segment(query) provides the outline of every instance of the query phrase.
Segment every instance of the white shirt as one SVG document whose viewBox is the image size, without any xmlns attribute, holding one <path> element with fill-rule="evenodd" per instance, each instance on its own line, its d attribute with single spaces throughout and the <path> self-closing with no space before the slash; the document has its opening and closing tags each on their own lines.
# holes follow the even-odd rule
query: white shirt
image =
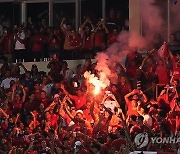
<svg viewBox="0 0 180 154">
<path fill-rule="evenodd" d="M 11 78 L 7 78 L 2 81 L 1 86 L 2 88 L 6 89 L 10 88 L 10 81 L 13 80 L 16 82 L 17 80 L 17 78 L 15 78 L 9 77 Z"/>
<path fill-rule="evenodd" d="M 15 50 L 18 50 L 25 49 L 25 44 L 20 42 L 20 41 L 17 40 L 15 43 Z M 17 34 L 20 39 L 24 40 L 25 38 L 25 34 L 26 33 L 22 32 Z"/>
</svg>

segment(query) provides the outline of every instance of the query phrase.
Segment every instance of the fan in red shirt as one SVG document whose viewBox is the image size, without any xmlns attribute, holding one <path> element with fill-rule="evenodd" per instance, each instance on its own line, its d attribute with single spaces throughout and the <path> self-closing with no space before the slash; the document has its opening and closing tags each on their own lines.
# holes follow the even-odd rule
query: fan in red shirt
<svg viewBox="0 0 180 154">
<path fill-rule="evenodd" d="M 8 28 L 4 27 L 3 32 L 3 34 L 0 38 L 0 43 L 2 48 L 2 52 L 4 56 L 5 56 L 10 60 L 12 60 L 12 54 L 11 56 L 12 52 L 12 45 L 13 35 L 9 33 Z"/>
<path fill-rule="evenodd" d="M 61 47 L 61 40 L 63 39 L 61 39 L 59 31 L 55 29 L 55 30 L 52 31 L 49 36 L 49 40 L 48 44 L 49 42 L 48 53 L 50 56 L 54 54 L 54 53 L 58 53 Z"/>
<path fill-rule="evenodd" d="M 138 102 L 140 99 L 140 97 L 143 97 L 143 103 L 147 102 L 147 98 L 144 93 L 140 90 L 134 89 L 133 91 L 124 96 L 124 98 L 126 102 L 128 110 L 127 111 L 127 115 L 129 116 L 134 115 L 139 116 L 139 112 L 138 114 L 137 109 Z M 130 97 L 131 95 L 132 99 L 130 100 L 129 96 Z"/>
<path fill-rule="evenodd" d="M 114 28 L 112 32 L 108 34 L 108 44 L 112 44 L 116 42 L 117 42 L 117 38 L 118 34 L 119 33 L 117 28 Z"/>
<path fill-rule="evenodd" d="M 44 43 L 46 39 L 46 36 L 38 31 L 38 29 L 36 29 L 35 28 L 34 33 L 32 37 L 32 41 L 33 45 L 32 46 L 32 50 L 33 58 L 39 58 L 39 60 L 42 56 L 43 48 Z"/>
<path fill-rule="evenodd" d="M 158 64 L 156 68 L 155 73 L 157 74 L 158 78 L 159 84 L 168 84 L 169 82 L 169 72 L 166 66 L 165 65 L 165 64 L 161 58 L 158 62 Z"/>
<path fill-rule="evenodd" d="M 71 33 L 69 37 L 69 43 L 73 51 L 74 50 L 79 50 L 81 46 L 82 45 L 80 36 L 79 35 L 75 30 L 71 30 Z"/>
<path fill-rule="evenodd" d="M 62 69 L 62 65 L 61 61 L 60 61 L 57 53 L 54 53 L 51 58 L 51 61 L 48 63 L 47 68 L 51 69 L 51 65 L 53 65 L 54 68 L 52 69 L 56 71 L 56 75 L 59 75 Z"/>
<path fill-rule="evenodd" d="M 91 21 L 90 18 L 86 18 L 86 20 L 84 22 L 80 27 L 80 32 L 79 32 L 82 39 L 82 49 L 85 50 L 91 50 L 93 47 L 93 42 L 94 38 L 93 27 L 95 26 L 93 26 Z"/>
<path fill-rule="evenodd" d="M 67 96 L 68 94 L 70 98 L 75 101 L 75 104 L 76 110 L 83 109 L 85 109 L 86 101 L 86 96 L 83 92 L 83 91 L 79 89 L 78 91 L 77 89 L 77 95 L 70 95 L 68 91 L 65 89 L 64 85 L 61 85 L 61 88 Z"/>
<path fill-rule="evenodd" d="M 12 97 L 13 112 L 15 113 L 19 113 L 22 109 L 23 103 L 25 102 L 26 94 L 26 93 L 23 86 L 21 86 L 23 93 L 23 97 L 21 98 L 20 94 L 16 93 L 15 91 L 17 87 L 16 88 L 16 84 L 14 84 L 12 90 L 13 90 Z"/>
<path fill-rule="evenodd" d="M 180 77 L 180 55 L 178 54 L 177 53 L 174 57 L 173 55 L 170 50 L 169 53 L 169 54 L 171 58 L 173 65 L 173 71 L 174 79 L 178 79 L 179 81 Z"/>
<path fill-rule="evenodd" d="M 40 97 L 41 95 L 41 97 L 39 101 L 40 101 L 39 104 L 41 104 L 42 103 L 46 109 L 49 105 L 50 105 L 51 101 L 47 96 L 46 92 L 42 90 L 41 93 Z"/>
<path fill-rule="evenodd" d="M 83 44 L 82 43 L 82 48 L 86 50 L 91 50 L 93 48 L 93 44 L 94 34 L 91 32 L 89 27 L 87 26 L 86 26 L 84 35 L 83 36 L 82 40 Z"/>
<path fill-rule="evenodd" d="M 94 47 L 100 50 L 102 49 L 102 44 L 106 44 L 107 40 L 106 42 L 106 34 L 110 33 L 109 32 L 105 25 L 104 21 L 102 19 L 98 24 L 96 29 L 94 31 Z"/>
</svg>

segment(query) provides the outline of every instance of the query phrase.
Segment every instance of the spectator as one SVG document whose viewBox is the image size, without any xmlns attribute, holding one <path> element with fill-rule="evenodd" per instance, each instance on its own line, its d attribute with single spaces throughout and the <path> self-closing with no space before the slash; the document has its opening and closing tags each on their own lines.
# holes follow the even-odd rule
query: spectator
<svg viewBox="0 0 180 154">
<path fill-rule="evenodd" d="M 17 28 L 19 29 L 15 29 L 14 32 L 14 41 L 13 39 L 14 43 L 14 56 L 15 54 L 14 58 L 21 61 L 24 59 L 25 59 L 26 56 L 25 55 L 27 54 L 24 40 L 25 40 L 25 34 L 22 26 L 21 26 L 19 27 Z"/>
<path fill-rule="evenodd" d="M 68 63 L 65 61 L 63 61 L 62 68 L 63 77 L 64 79 L 62 80 L 66 81 L 71 82 L 71 81 L 73 77 L 73 71 L 69 68 L 68 67 Z"/>
<path fill-rule="evenodd" d="M 2 54 L 9 60 L 7 61 L 11 63 L 12 61 L 12 49 L 13 35 L 10 33 L 8 28 L 6 27 L 4 27 L 3 30 L 3 34 L 0 38 L 0 44 L 2 44 Z"/>
<path fill-rule="evenodd" d="M 13 79 L 16 83 L 17 79 L 18 78 L 13 78 L 10 71 L 8 70 L 7 70 L 5 75 L 5 79 L 3 80 L 2 81 L 1 86 L 3 89 L 7 89 L 10 88 L 10 83 Z"/>
</svg>

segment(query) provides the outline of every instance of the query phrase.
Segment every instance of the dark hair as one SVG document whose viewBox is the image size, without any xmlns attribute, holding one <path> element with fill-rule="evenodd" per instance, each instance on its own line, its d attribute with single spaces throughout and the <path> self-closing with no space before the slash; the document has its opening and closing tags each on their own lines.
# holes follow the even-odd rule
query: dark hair
<svg viewBox="0 0 180 154">
<path fill-rule="evenodd" d="M 132 121 L 136 121 L 137 117 L 136 115 L 131 115 L 130 117 Z"/>
<path fill-rule="evenodd" d="M 156 109 L 158 109 L 159 108 L 158 104 L 152 104 L 151 106 Z"/>
<path fill-rule="evenodd" d="M 139 120 L 143 121 L 144 119 L 144 117 L 142 116 L 138 116 L 138 120 Z"/>
<path fill-rule="evenodd" d="M 97 149 L 99 152 L 101 149 L 101 145 L 97 143 L 93 142 L 93 148 Z"/>
<path fill-rule="evenodd" d="M 65 61 L 63 61 L 62 64 L 63 66 L 64 64 L 67 65 L 69 64 Z"/>
<path fill-rule="evenodd" d="M 108 136 L 111 140 L 113 140 L 117 139 L 117 135 L 112 133 L 109 133 Z"/>
<path fill-rule="evenodd" d="M 166 118 L 166 112 L 164 112 L 163 110 L 159 112 L 159 116 L 162 118 Z"/>
<path fill-rule="evenodd" d="M 104 140 L 103 137 L 98 137 L 97 140 L 99 143 L 104 144 Z"/>
</svg>

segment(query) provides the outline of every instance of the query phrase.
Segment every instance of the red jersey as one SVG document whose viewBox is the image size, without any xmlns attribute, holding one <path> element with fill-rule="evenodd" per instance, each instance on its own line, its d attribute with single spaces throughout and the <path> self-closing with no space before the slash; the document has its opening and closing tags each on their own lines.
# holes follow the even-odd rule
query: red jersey
<svg viewBox="0 0 180 154">
<path fill-rule="evenodd" d="M 180 79 L 180 66 L 178 66 L 176 61 L 174 57 L 173 57 L 172 61 L 173 63 L 173 67 L 174 79 Z"/>
<path fill-rule="evenodd" d="M 13 106 L 13 110 L 15 110 L 16 112 L 16 110 L 20 111 L 22 108 L 22 106 L 23 102 L 18 102 L 18 103 L 14 101 L 12 102 Z"/>
<path fill-rule="evenodd" d="M 85 34 L 83 37 L 83 48 L 87 50 L 91 50 L 93 47 L 93 34 L 92 33 L 88 36 Z"/>
<path fill-rule="evenodd" d="M 132 102 L 131 101 L 127 101 L 129 102 L 126 102 L 128 108 L 127 115 L 129 116 L 134 115 L 139 116 L 139 113 L 138 113 L 136 108 L 133 108 Z"/>
<path fill-rule="evenodd" d="M 13 39 L 13 35 L 9 34 L 6 36 L 5 36 L 2 42 L 3 52 L 5 54 L 10 54 L 12 52 L 11 49 L 11 42 Z"/>
<path fill-rule="evenodd" d="M 32 51 L 35 52 L 41 52 L 43 48 L 43 42 L 45 41 L 45 37 L 43 35 L 37 34 L 33 36 L 32 39 L 32 40 L 34 43 L 32 47 Z"/>
<path fill-rule="evenodd" d="M 94 39 L 94 46 L 97 47 L 101 47 L 103 42 L 104 44 L 105 42 L 105 36 L 103 32 L 97 32 L 96 34 L 95 32 Z"/>
<path fill-rule="evenodd" d="M 69 37 L 69 42 L 70 46 L 74 47 L 74 49 L 80 49 L 81 40 L 80 36 L 71 37 L 73 36 Z"/>
</svg>

